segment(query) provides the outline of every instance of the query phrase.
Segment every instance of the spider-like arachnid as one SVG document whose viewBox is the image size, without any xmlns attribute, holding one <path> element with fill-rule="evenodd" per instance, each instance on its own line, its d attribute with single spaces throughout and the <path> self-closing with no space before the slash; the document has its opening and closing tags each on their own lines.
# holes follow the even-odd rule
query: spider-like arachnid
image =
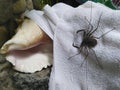
<svg viewBox="0 0 120 90">
<path fill-rule="evenodd" d="M 89 24 L 89 28 L 87 29 L 83 29 L 79 30 L 76 32 L 76 36 L 79 36 L 77 34 L 81 33 L 82 31 L 83 33 L 82 40 L 80 45 L 76 45 L 74 41 L 72 45 L 72 46 L 76 48 L 77 48 L 78 52 L 78 54 L 75 54 L 77 55 L 81 54 L 81 52 L 87 51 L 83 54 L 85 54 L 84 60 L 81 65 L 82 65 L 85 60 L 88 56 L 91 50 L 94 54 L 96 59 L 96 64 L 99 65 L 99 66 L 102 70 L 103 68 L 99 61 L 95 52 L 93 49 L 98 43 L 97 44 L 97 40 L 101 38 L 108 33 L 115 29 L 115 28 L 112 29 L 98 37 L 96 37 L 93 35 L 98 29 L 100 22 L 102 14 L 101 14 L 98 21 L 97 26 L 94 30 L 93 28 L 93 24 L 92 26 L 91 22 L 86 19 Z M 72 56 L 68 59 L 70 59 L 75 56 L 75 55 L 73 56 Z"/>
</svg>

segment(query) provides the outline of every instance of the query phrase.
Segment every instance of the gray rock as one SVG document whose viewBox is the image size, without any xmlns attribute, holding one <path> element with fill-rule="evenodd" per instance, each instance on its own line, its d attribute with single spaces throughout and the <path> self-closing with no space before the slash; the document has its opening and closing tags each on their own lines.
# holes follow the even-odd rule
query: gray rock
<svg viewBox="0 0 120 90">
<path fill-rule="evenodd" d="M 4 62 L 0 62 L 0 86 L 0 90 L 48 90 L 48 86 L 50 71 L 50 67 L 46 69 L 43 69 L 42 71 L 31 74 L 29 73 L 24 73 L 16 71 L 12 69 L 12 66 L 9 62 L 5 61 Z M 3 58 L 5 57 L 1 58 L 2 59 L 5 59 Z M 0 60 L 1 61 L 3 60 Z"/>
<path fill-rule="evenodd" d="M 10 19 L 6 24 L 7 24 L 7 27 L 6 27 L 9 32 L 9 38 L 10 38 L 14 37 L 12 36 L 15 35 L 16 31 L 16 27 L 17 29 L 18 25 L 15 19 L 17 18 L 14 19 Z"/>
<path fill-rule="evenodd" d="M 19 14 L 25 11 L 26 9 L 26 1 L 24 0 L 17 0 L 13 5 L 13 13 L 15 14 Z"/>
<path fill-rule="evenodd" d="M 12 80 L 9 74 L 9 69 L 7 70 L 1 71 L 0 74 L 0 90 L 15 90 L 13 84 L 12 85 Z"/>
<path fill-rule="evenodd" d="M 33 4 L 35 9 L 40 10 L 43 8 L 46 2 L 43 0 L 33 0 Z"/>
<path fill-rule="evenodd" d="M 0 48 L 8 39 L 8 32 L 5 26 L 0 26 Z"/>
<path fill-rule="evenodd" d="M 13 78 L 13 82 L 16 87 L 16 88 L 24 90 L 48 90 L 48 85 L 49 77 L 50 69 L 48 68 L 41 71 L 42 72 L 38 72 L 31 74 L 27 74 L 14 72 L 13 76 L 12 80 Z"/>
<path fill-rule="evenodd" d="M 6 62 L 5 57 L 2 57 L 4 56 L 0 54 L 0 64 L 5 63 Z"/>
<path fill-rule="evenodd" d="M 32 0 L 26 0 L 27 8 L 27 10 L 32 10 L 33 8 L 33 4 Z"/>
<path fill-rule="evenodd" d="M 14 90 L 14 87 L 12 83 L 11 75 L 9 73 L 11 68 L 11 64 L 8 62 L 4 61 L 4 62 L 0 62 L 0 86 L 0 90 L 9 90 L 7 89 L 12 90 Z M 6 60 L 4 59 L 5 58 L 1 56 L 1 54 L 0 57 L 1 57 L 3 58 L 1 58 L 0 59 L 0 61 L 3 61 L 2 59 Z"/>
<path fill-rule="evenodd" d="M 9 20 L 12 16 L 12 0 L 0 0 L 0 24 L 2 24 Z"/>
</svg>

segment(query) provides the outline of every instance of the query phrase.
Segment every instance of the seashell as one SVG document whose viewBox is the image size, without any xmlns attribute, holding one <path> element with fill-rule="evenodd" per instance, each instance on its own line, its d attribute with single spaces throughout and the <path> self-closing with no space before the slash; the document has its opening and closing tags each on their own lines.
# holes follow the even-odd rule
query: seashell
<svg viewBox="0 0 120 90">
<path fill-rule="evenodd" d="M 17 33 L 9 40 L 3 45 L 0 51 L 1 54 L 6 54 L 6 60 L 7 60 L 13 64 L 14 68 L 15 69 L 22 72 L 32 73 L 38 71 L 42 70 L 42 69 L 47 67 L 48 66 L 52 65 L 53 56 L 52 58 L 53 51 L 52 48 L 53 48 L 52 41 L 40 27 L 33 21 L 29 19 L 25 19 L 23 23 L 17 28 Z"/>
<path fill-rule="evenodd" d="M 35 46 L 41 43 L 46 43 L 51 41 L 51 40 L 42 30 L 36 23 L 31 20 L 27 19 L 25 19 L 23 23 L 17 28 L 17 32 L 13 38 L 6 42 L 1 49 L 1 53 L 3 54 L 6 53 L 11 50 L 24 50 Z"/>
</svg>

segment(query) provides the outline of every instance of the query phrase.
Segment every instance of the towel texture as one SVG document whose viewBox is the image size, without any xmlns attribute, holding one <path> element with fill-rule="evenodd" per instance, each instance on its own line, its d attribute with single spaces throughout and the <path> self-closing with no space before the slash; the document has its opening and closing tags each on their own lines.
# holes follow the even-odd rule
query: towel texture
<svg viewBox="0 0 120 90">
<path fill-rule="evenodd" d="M 120 90 L 120 11 L 118 10 L 113 10 L 101 4 L 88 1 L 82 5 L 76 8 L 74 8 L 65 4 L 61 3 L 59 3 L 51 7 L 48 5 L 44 6 L 44 12 L 33 10 L 25 15 L 30 18 L 36 22 L 53 40 L 54 42 L 54 61 L 52 70 L 50 78 L 49 89 L 50 90 Z M 93 36 L 94 36 L 93 40 L 90 42 L 94 44 L 92 45 L 86 42 L 81 48 L 81 46 L 80 45 L 87 34 L 85 33 L 90 33 L 92 34 L 88 36 Z M 92 37 L 88 37 L 87 40 L 90 38 Z M 80 31 L 77 33 L 78 29 Z M 91 31 L 95 30 L 93 33 Z M 82 51 L 81 50 L 82 47 Z"/>
</svg>

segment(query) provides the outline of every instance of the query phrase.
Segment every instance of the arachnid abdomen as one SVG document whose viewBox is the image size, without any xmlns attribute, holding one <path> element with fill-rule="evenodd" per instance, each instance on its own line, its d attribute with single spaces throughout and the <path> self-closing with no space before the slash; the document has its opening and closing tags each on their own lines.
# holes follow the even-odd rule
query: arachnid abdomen
<svg viewBox="0 0 120 90">
<path fill-rule="evenodd" d="M 91 37 L 87 38 L 84 38 L 82 42 L 81 46 L 86 46 L 90 48 L 92 48 L 96 46 L 97 44 L 97 40 L 94 38 L 89 38 Z"/>
</svg>

